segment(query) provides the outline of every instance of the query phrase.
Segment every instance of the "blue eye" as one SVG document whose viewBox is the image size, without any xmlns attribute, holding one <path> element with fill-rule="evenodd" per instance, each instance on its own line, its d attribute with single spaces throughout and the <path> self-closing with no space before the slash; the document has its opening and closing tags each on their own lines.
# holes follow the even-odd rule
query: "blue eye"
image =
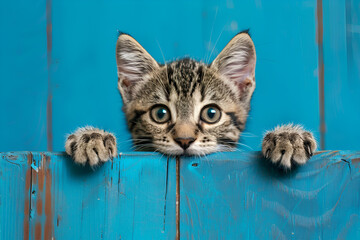
<svg viewBox="0 0 360 240">
<path fill-rule="evenodd" d="M 170 112 L 168 108 L 164 105 L 155 105 L 150 112 L 151 119 L 155 122 L 158 123 L 164 123 L 169 121 L 170 119 Z"/>
<path fill-rule="evenodd" d="M 157 118 L 159 119 L 163 119 L 166 115 L 167 114 L 167 110 L 164 108 L 160 108 L 158 109 L 156 115 L 157 113 Z"/>
<path fill-rule="evenodd" d="M 205 122 L 209 124 L 211 124 L 215 123 L 219 121 L 221 117 L 221 110 L 215 105 L 206 106 L 201 110 L 200 119 Z"/>
<path fill-rule="evenodd" d="M 207 114 L 210 119 L 213 119 L 216 115 L 216 111 L 217 113 L 216 109 L 215 109 L 211 107 L 209 107 L 207 111 Z"/>
</svg>

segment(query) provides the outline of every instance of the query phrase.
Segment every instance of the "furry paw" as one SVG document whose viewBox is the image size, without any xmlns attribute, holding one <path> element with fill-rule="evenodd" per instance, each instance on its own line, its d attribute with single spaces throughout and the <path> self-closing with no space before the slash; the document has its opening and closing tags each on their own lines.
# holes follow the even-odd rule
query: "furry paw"
<svg viewBox="0 0 360 240">
<path fill-rule="evenodd" d="M 316 141 L 313 136 L 311 132 L 305 131 L 302 127 L 298 125 L 290 125 L 277 126 L 274 130 L 267 132 L 263 140 L 262 147 L 262 152 L 265 158 L 269 159 L 273 163 L 277 165 L 285 170 L 289 170 L 293 167 L 297 165 L 302 165 L 306 163 L 308 159 L 312 156 L 317 146 Z"/>
<path fill-rule="evenodd" d="M 74 133 L 68 136 L 65 145 L 65 149 L 67 154 L 71 156 L 76 163 L 84 165 L 88 162 L 91 167 L 95 166 L 102 162 L 105 162 L 111 159 L 117 155 L 116 139 L 113 134 L 107 132 L 103 130 L 98 129 L 91 127 L 86 127 L 84 128 L 80 128 Z"/>
</svg>

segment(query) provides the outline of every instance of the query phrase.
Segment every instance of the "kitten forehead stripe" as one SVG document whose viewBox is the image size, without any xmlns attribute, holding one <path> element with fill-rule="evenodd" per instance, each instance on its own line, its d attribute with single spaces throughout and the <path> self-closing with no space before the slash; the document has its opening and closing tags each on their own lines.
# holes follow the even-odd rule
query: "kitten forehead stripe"
<svg viewBox="0 0 360 240">
<path fill-rule="evenodd" d="M 203 77 L 203 66 L 199 66 L 196 72 L 197 74 L 197 81 L 193 82 L 193 86 L 191 92 L 190 91 L 190 96 L 193 96 L 193 94 L 197 86 L 201 85 L 201 84 Z"/>
</svg>

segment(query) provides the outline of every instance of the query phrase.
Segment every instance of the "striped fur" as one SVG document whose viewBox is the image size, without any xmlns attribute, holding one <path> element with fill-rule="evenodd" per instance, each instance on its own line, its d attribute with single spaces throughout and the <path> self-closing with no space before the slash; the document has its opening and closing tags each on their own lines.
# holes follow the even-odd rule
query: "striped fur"
<svg viewBox="0 0 360 240">
<path fill-rule="evenodd" d="M 241 33 L 230 42 L 210 66 L 189 58 L 182 59 L 162 65 L 157 64 L 155 60 L 131 37 L 125 34 L 120 35 L 117 44 L 117 57 L 119 81 L 118 86 L 124 102 L 124 109 L 135 146 L 140 150 L 158 151 L 170 155 L 188 154 L 193 155 L 202 155 L 217 151 L 230 150 L 234 149 L 244 128 L 250 107 L 250 101 L 255 85 L 254 81 L 256 56 L 253 42 L 247 33 Z M 171 111 L 171 121 L 161 124 L 154 122 L 149 115 L 153 105 L 164 104 Z M 221 109 L 221 118 L 216 124 L 209 124 L 201 120 L 200 115 L 202 108 L 213 103 Z M 175 140 L 180 138 L 188 139 L 195 139 L 187 149 L 183 149 Z"/>
</svg>

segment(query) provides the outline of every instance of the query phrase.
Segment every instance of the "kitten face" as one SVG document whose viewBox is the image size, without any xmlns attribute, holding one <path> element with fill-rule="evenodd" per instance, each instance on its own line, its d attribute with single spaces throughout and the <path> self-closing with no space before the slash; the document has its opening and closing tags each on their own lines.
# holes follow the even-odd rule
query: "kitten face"
<svg viewBox="0 0 360 240">
<path fill-rule="evenodd" d="M 119 80 L 118 84 L 124 103 L 124 109 L 132 136 L 137 150 L 158 151 L 168 155 L 202 155 L 218 151 L 230 150 L 236 147 L 239 138 L 245 126 L 251 97 L 255 87 L 255 49 L 250 37 L 247 33 L 240 33 L 232 39 L 210 66 L 191 59 L 183 59 L 160 66 L 133 38 L 128 35 L 123 34 L 119 36 L 116 50 Z"/>
</svg>

